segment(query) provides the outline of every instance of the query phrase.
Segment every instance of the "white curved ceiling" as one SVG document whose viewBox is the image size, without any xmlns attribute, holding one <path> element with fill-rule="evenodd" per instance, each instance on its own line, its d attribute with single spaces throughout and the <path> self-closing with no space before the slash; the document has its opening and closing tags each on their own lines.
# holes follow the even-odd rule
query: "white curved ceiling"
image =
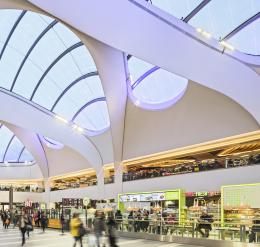
<svg viewBox="0 0 260 247">
<path fill-rule="evenodd" d="M 1 73 L 0 87 L 4 88 L 19 95 L 73 123 L 93 134 L 99 133 L 108 129 L 110 124 L 105 97 L 95 64 L 88 50 L 77 36 L 63 24 L 47 16 L 29 11 L 15 10 L 8 9 L 6 10 L 0 10 L 0 75 Z"/>
<path fill-rule="evenodd" d="M 165 69 L 218 91 L 233 99 L 253 115 L 260 124 L 260 101 L 255 101 L 258 95 L 260 89 L 259 76 L 249 67 L 231 56 L 240 56 L 240 52 L 227 50 L 222 54 L 223 47 L 214 39 L 209 40 L 199 35 L 194 28 L 179 20 L 154 6 L 142 0 L 114 1 L 95 1 L 87 2 L 83 0 L 78 0 L 76 6 L 69 1 L 62 1 L 63 8 L 60 8 L 61 1 L 41 0 L 31 0 L 29 1 L 41 8 L 58 17 L 83 32 L 107 44 Z M 74 15 L 70 15 L 72 7 Z M 117 9 L 117 16 L 113 13 Z"/>
<path fill-rule="evenodd" d="M 26 100 L 10 92 L 10 87 L 0 93 L 0 101 L 8 106 L 0 114 L 0 119 L 4 120 L 40 134 L 55 139 L 79 153 L 87 161 L 86 167 L 90 166 L 100 169 L 102 165 L 111 161 L 119 164 L 124 158 L 134 157 L 152 152 L 158 152 L 173 147 L 176 143 L 173 136 L 177 137 L 177 131 L 181 133 L 178 128 L 170 129 L 171 124 L 180 128 L 190 118 L 184 114 L 196 101 L 196 89 L 188 102 L 186 93 L 181 100 L 173 107 L 166 111 L 154 112 L 140 110 L 134 111 L 131 103 L 127 102 L 127 87 L 129 82 L 126 58 L 122 51 L 126 52 L 157 66 L 183 77 L 188 78 L 217 91 L 216 96 L 225 107 L 226 99 L 222 94 L 226 95 L 240 104 L 243 108 L 232 103 L 237 112 L 237 116 L 243 116 L 243 121 L 233 123 L 232 127 L 223 123 L 215 134 L 217 126 L 213 125 L 210 132 L 195 140 L 185 138 L 185 142 L 179 144 L 187 145 L 194 141 L 200 142 L 207 138 L 214 138 L 216 133 L 233 134 L 254 130 L 260 128 L 250 114 L 260 123 L 260 102 L 256 100 L 260 90 L 259 76 L 246 65 L 226 54 L 221 54 L 221 48 L 213 50 L 211 46 L 213 41 L 201 40 L 198 34 L 184 23 L 148 4 L 138 1 L 138 5 L 146 7 L 141 9 L 130 1 L 111 1 L 107 2 L 95 1 L 87 2 L 82 0 L 78 0 L 76 5 L 69 1 L 31 0 L 36 4 L 80 30 L 103 42 L 100 42 L 81 33 L 77 33 L 84 44 L 88 44 L 89 57 L 93 57 L 94 62 L 99 74 L 104 92 L 101 98 L 106 96 L 107 108 L 110 120 L 110 131 L 96 137 L 86 138 L 73 130 L 71 126 L 54 119 L 54 115 Z M 199 108 L 194 120 L 204 118 L 203 111 L 199 112 Z M 96 109 L 92 109 L 84 113 L 89 116 L 96 113 Z M 167 122 L 167 128 L 163 131 L 157 128 Z M 208 107 L 205 111 L 209 118 L 213 114 Z M 20 113 L 15 116 L 8 114 L 14 109 Z M 103 104 L 103 100 L 93 100 L 93 104 Z M 21 0 L 18 4 L 25 3 L 29 9 L 36 9 Z M 44 100 L 40 103 L 46 108 L 50 107 Z M 192 30 L 194 36 L 198 35 L 197 39 L 188 35 Z M 120 9 L 118 15 L 114 15 L 114 9 Z M 173 131 L 172 135 L 165 134 L 168 127 L 169 131 Z M 210 94 L 205 93 L 197 97 L 206 97 Z M 9 0 L 10 6 L 15 6 L 15 2 Z M 161 143 L 165 141 L 166 145 L 157 145 L 156 141 Z M 3 0 L 2 2 L 8 7 L 8 2 Z M 63 77 L 61 66 L 59 76 Z M 74 81 L 82 75 L 78 73 Z M 147 140 L 149 140 L 149 145 L 145 146 Z M 72 8 L 75 15 L 71 15 Z M 142 120 L 146 115 L 148 119 Z M 176 120 L 177 114 L 180 119 Z M 97 9 L 99 11 L 88 11 Z M 63 8 L 59 8 L 62 3 Z M 143 140 L 139 143 L 139 138 Z M 88 124 L 83 125 L 87 128 Z M 221 110 L 219 115 L 221 119 Z"/>
</svg>

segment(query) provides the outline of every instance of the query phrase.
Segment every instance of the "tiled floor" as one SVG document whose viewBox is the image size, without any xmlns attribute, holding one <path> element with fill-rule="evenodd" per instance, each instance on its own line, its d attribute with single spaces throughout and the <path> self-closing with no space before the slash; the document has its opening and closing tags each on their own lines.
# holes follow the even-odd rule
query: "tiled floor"
<svg viewBox="0 0 260 247">
<path fill-rule="evenodd" d="M 43 234 L 40 230 L 36 229 L 31 235 L 29 239 L 26 239 L 26 246 L 31 247 L 29 246 L 42 247 L 69 247 L 73 246 L 73 241 L 71 236 L 68 232 L 64 235 L 60 235 L 58 231 L 46 229 L 48 230 Z M 158 242 L 139 239 L 119 239 L 118 244 L 119 246 L 128 247 L 139 247 L 146 246 L 153 247 L 157 246 L 178 247 L 195 247 L 189 245 L 169 243 L 164 243 Z M 6 230 L 1 228 L 0 231 L 0 247 L 19 246 L 21 245 L 21 235 L 18 229 L 10 229 Z M 84 241 L 83 246 L 87 246 L 87 240 L 85 237 Z M 108 244 L 105 246 L 109 246 Z"/>
</svg>

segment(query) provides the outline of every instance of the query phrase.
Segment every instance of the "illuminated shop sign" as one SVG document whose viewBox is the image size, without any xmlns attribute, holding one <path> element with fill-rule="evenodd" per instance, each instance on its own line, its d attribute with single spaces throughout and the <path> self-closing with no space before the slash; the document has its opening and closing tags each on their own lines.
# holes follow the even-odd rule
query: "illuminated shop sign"
<svg viewBox="0 0 260 247">
<path fill-rule="evenodd" d="M 149 193 L 137 194 L 121 195 L 119 198 L 120 202 L 141 202 L 158 201 L 162 201 L 166 199 L 165 192 L 157 192 L 155 193 Z"/>
<path fill-rule="evenodd" d="M 219 191 L 212 191 L 208 192 L 187 192 L 185 193 L 186 197 L 207 197 L 218 196 L 222 193 Z"/>
</svg>

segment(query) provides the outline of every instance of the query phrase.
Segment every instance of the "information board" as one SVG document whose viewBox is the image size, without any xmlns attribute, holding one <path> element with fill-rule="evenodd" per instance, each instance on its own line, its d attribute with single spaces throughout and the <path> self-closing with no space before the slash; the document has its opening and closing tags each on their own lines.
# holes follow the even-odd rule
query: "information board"
<svg viewBox="0 0 260 247">
<path fill-rule="evenodd" d="M 83 199 L 73 198 L 62 198 L 62 205 L 65 207 L 76 207 L 81 206 L 82 208 L 83 204 Z"/>
</svg>

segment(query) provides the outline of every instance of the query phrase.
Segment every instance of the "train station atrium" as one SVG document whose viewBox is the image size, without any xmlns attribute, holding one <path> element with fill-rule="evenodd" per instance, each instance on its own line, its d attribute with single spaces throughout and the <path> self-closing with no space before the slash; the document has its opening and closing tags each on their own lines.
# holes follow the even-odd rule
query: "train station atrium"
<svg viewBox="0 0 260 247">
<path fill-rule="evenodd" d="M 0 217 L 0 246 L 8 247 L 24 245 L 30 247 L 105 246 L 234 247 L 260 246 L 260 0 L 12 0 L 0 0 Z"/>
</svg>

